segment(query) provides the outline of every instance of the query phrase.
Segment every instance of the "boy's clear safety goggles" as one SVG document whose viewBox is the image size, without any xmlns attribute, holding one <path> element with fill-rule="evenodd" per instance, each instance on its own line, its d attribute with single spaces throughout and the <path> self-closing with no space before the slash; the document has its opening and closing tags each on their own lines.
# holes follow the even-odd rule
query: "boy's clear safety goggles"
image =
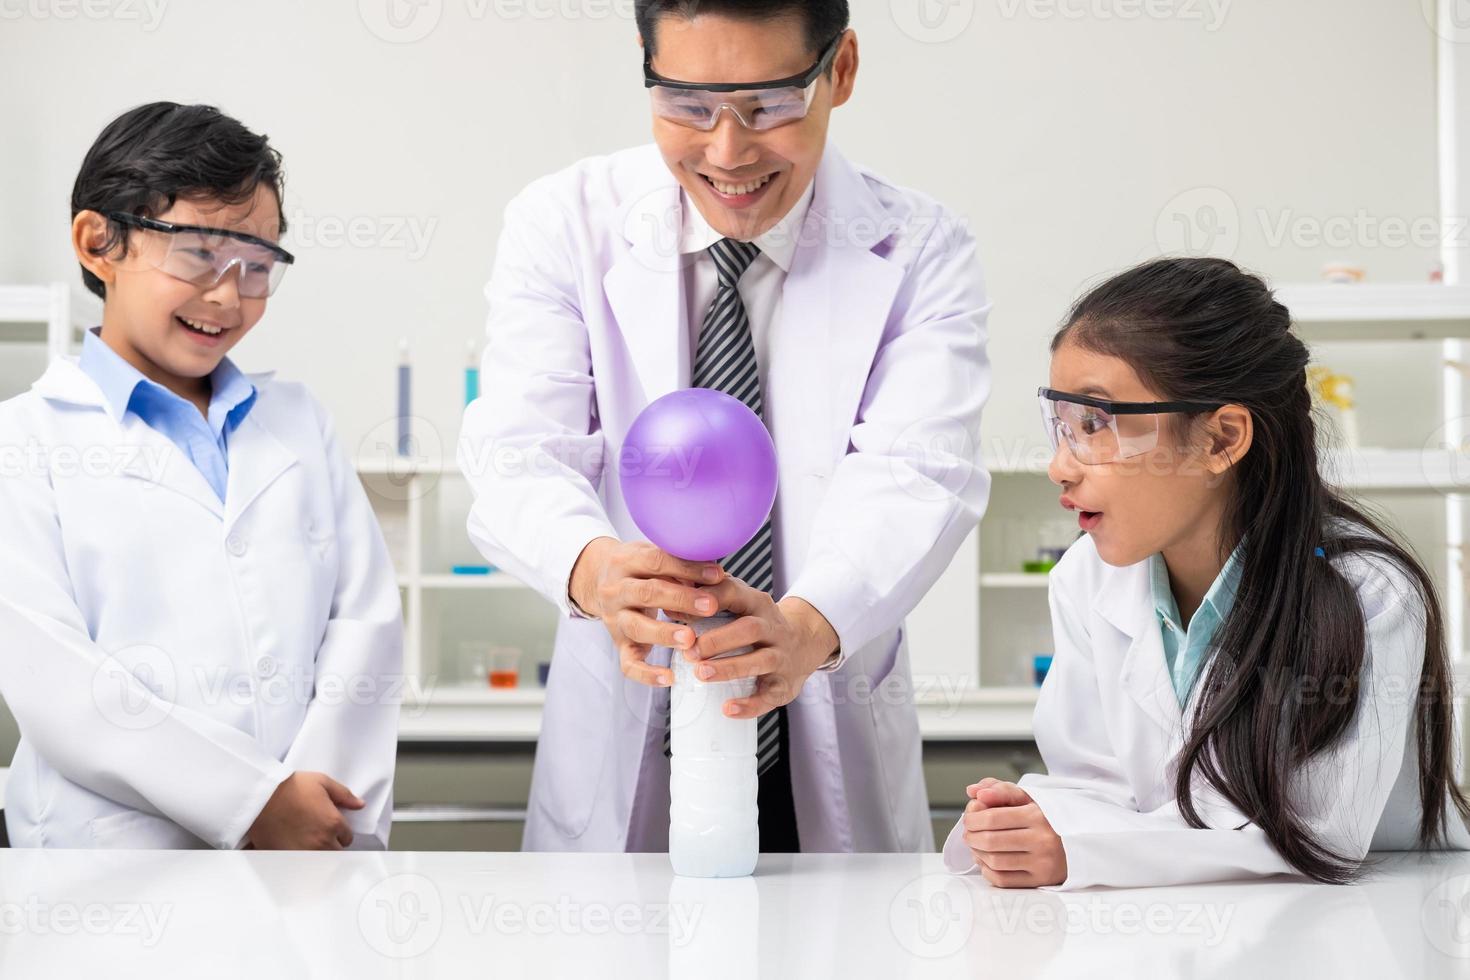
<svg viewBox="0 0 1470 980">
<path fill-rule="evenodd" d="M 1214 411 L 1225 404 L 1187 401 L 1163 402 L 1117 402 L 1040 387 L 1038 394 L 1044 425 L 1054 454 L 1064 440 L 1075 459 L 1084 464 L 1098 464 L 1136 457 L 1150 452 L 1159 445 L 1161 424 L 1160 416 L 1170 414 L 1195 414 Z"/>
<path fill-rule="evenodd" d="M 653 71 L 650 54 L 645 51 L 644 71 L 645 87 L 649 89 L 655 116 L 702 131 L 714 130 L 722 111 L 729 110 L 745 128 L 758 131 L 773 129 L 805 118 L 814 99 L 817 83 L 830 67 L 839 48 L 843 35 L 839 34 L 824 50 L 823 54 L 811 68 L 799 75 L 774 81 L 754 83 L 692 83 L 663 78 Z"/>
<path fill-rule="evenodd" d="M 276 244 L 246 233 L 224 229 L 171 223 L 118 211 L 105 211 L 104 216 L 128 227 L 159 233 L 164 238 L 139 249 L 139 254 L 156 268 L 174 277 L 201 287 L 212 288 L 234 269 L 239 269 L 237 289 L 241 297 L 264 298 L 270 296 L 278 286 L 294 256 Z"/>
</svg>

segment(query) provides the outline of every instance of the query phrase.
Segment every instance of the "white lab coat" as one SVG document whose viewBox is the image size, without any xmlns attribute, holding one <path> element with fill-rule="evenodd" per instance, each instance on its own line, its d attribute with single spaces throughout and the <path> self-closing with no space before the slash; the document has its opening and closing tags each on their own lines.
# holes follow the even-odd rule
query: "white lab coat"
<svg viewBox="0 0 1470 980">
<path fill-rule="evenodd" d="M 956 214 L 851 165 L 830 145 L 820 166 L 807 222 L 784 285 L 781 320 L 771 328 L 764 406 L 779 458 L 779 493 L 774 514 L 776 595 L 800 595 L 825 614 L 839 635 L 845 658 L 835 671 L 814 673 L 789 711 L 793 792 L 803 851 L 919 851 L 933 848 L 902 620 L 941 573 L 983 512 L 990 482 L 980 463 L 978 427 L 989 384 L 984 327 L 988 307 L 971 237 Z M 615 464 L 625 434 L 639 412 L 655 398 L 689 385 L 692 365 L 679 253 L 680 188 L 653 145 L 588 160 L 534 183 L 509 205 L 487 294 L 490 306 L 481 398 L 466 410 L 459 460 L 477 495 L 469 521 L 470 536 L 490 560 L 539 591 L 562 610 L 538 749 L 524 843 L 529 850 L 659 850 L 668 846 L 667 764 L 659 755 L 668 691 L 625 680 L 608 633 L 599 621 L 574 618 L 566 594 L 570 570 L 583 547 L 597 536 L 642 540 L 620 493 Z"/>
<path fill-rule="evenodd" d="M 1103 563 L 1090 536 L 1077 540 L 1050 575 L 1050 599 L 1055 645 L 1054 661 L 1040 692 L 1034 716 L 1035 737 L 1048 774 L 1026 774 L 1020 781 L 1062 840 L 1069 872 L 1062 891 L 1092 886 L 1144 887 L 1295 873 L 1258 828 L 1196 776 L 1193 797 L 1207 828 L 1195 829 L 1184 822 L 1173 790 L 1190 707 L 1181 709 L 1167 670 L 1161 634 L 1155 617 L 1147 561 L 1121 568 Z M 1419 820 L 1417 747 L 1409 732 L 1424 650 L 1423 607 L 1405 579 L 1382 560 L 1348 554 L 1331 559 L 1356 589 L 1367 626 L 1367 651 L 1358 712 L 1339 743 L 1300 771 L 1292 791 L 1309 825 L 1335 850 L 1361 858 L 1369 849 L 1394 850 L 1413 848 Z M 946 866 L 958 873 L 977 871 L 960 822 L 951 831 L 943 849 Z M 1470 845 L 1470 836 L 1451 812 L 1451 845 Z"/>
<path fill-rule="evenodd" d="M 364 798 L 366 809 L 345 812 L 360 848 L 383 848 L 388 840 L 402 666 L 402 612 L 390 561 L 365 493 L 338 444 L 324 411 L 301 386 L 252 375 L 258 401 L 231 436 L 225 505 L 182 451 L 131 413 L 116 419 L 96 384 L 70 358 L 56 360 L 30 391 L 0 405 L 0 643 L 0 690 L 23 734 L 6 787 L 6 820 L 14 846 L 236 848 L 278 784 L 294 770 L 324 771 Z"/>
</svg>

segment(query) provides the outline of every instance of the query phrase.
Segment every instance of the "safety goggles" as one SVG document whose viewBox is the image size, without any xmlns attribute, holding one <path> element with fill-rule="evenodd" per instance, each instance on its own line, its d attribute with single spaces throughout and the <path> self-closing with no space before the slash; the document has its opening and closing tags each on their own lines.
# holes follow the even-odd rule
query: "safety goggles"
<svg viewBox="0 0 1470 980">
<path fill-rule="evenodd" d="M 1117 402 L 1040 387 L 1038 395 L 1044 423 L 1054 454 L 1064 440 L 1075 458 L 1083 464 L 1098 464 L 1136 457 L 1150 452 L 1159 446 L 1162 415 L 1212 412 L 1225 403 L 1180 401 L 1168 402 Z"/>
<path fill-rule="evenodd" d="M 721 112 L 727 110 L 746 128 L 759 131 L 777 128 L 805 118 L 814 99 L 817 83 L 833 62 L 842 38 L 840 33 L 826 48 L 816 63 L 804 73 L 784 79 L 758 83 L 691 83 L 664 78 L 653 71 L 650 54 L 645 50 L 644 73 L 656 116 L 693 129 L 708 131 L 715 129 Z"/>
<path fill-rule="evenodd" d="M 210 288 L 219 283 L 234 267 L 239 269 L 238 288 L 239 296 L 249 298 L 266 298 L 275 291 L 290 264 L 294 263 L 294 256 L 274 243 L 246 233 L 225 229 L 171 223 L 118 211 L 105 211 L 103 216 L 126 226 L 163 235 L 163 239 L 139 250 L 139 254 L 156 268 L 171 276 L 198 286 Z"/>
</svg>

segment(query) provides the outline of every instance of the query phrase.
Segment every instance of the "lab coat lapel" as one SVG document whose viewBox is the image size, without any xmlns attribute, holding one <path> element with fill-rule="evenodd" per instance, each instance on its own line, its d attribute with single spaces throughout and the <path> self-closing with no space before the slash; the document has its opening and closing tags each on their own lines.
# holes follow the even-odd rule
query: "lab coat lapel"
<svg viewBox="0 0 1470 980">
<path fill-rule="evenodd" d="M 664 168 L 663 175 L 648 191 L 636 197 L 625 212 L 624 233 L 631 247 L 604 275 L 604 288 L 617 328 L 623 336 L 647 402 L 687 385 L 691 371 L 688 328 L 682 307 L 683 281 L 679 239 L 682 217 L 679 183 Z"/>
<path fill-rule="evenodd" d="M 781 313 L 772 333 L 765 402 L 783 473 L 823 472 L 846 452 L 877 347 L 904 276 L 902 267 L 874 252 L 892 222 L 860 174 L 829 144 L 818 169 L 812 198 L 783 287 Z M 851 850 L 854 845 L 853 824 L 877 821 L 891 827 L 896 814 L 849 813 L 831 674 L 814 674 L 790 718 L 793 752 L 793 795 L 804 842 L 812 836 L 815 849 Z M 805 540 L 804 517 L 790 510 L 778 523 L 778 534 L 787 542 Z M 784 580 L 778 566 L 778 586 Z"/>
<path fill-rule="evenodd" d="M 179 494 L 195 502 L 217 517 L 223 517 L 223 506 L 209 483 L 187 456 L 165 436 L 150 427 L 134 414 L 129 413 L 116 422 L 119 445 L 125 447 L 119 472 L 124 477 L 138 479 Z M 47 399 L 110 414 L 102 392 L 72 357 L 54 360 L 45 374 L 32 386 L 36 393 Z"/>
<path fill-rule="evenodd" d="M 229 531 L 253 502 L 272 482 L 298 462 L 298 457 L 283 444 L 252 411 L 229 436 L 229 471 L 226 497 L 225 530 Z"/>
<path fill-rule="evenodd" d="M 862 177 L 830 144 L 819 167 L 812 202 L 784 288 L 780 330 L 789 337 L 807 384 L 825 388 L 825 415 L 820 419 L 802 418 L 803 430 L 818 423 L 819 450 L 839 456 L 844 454 L 878 345 L 903 278 L 903 268 L 873 251 L 887 236 L 890 219 Z M 767 398 L 778 411 L 783 392 L 773 391 Z"/>
<path fill-rule="evenodd" d="M 132 447 L 123 471 L 126 476 L 139 478 L 179 494 L 197 503 L 218 518 L 223 518 L 223 506 L 217 495 L 204 476 L 185 453 L 164 436 L 144 423 L 137 416 L 129 415 L 124 423 L 123 440 Z M 163 462 L 161 469 L 149 464 L 161 458 Z"/>
<path fill-rule="evenodd" d="M 1093 610 L 1127 636 L 1129 645 L 1123 659 L 1119 682 L 1134 702 L 1167 733 L 1173 743 L 1170 758 L 1177 752 L 1182 742 L 1182 713 L 1168 671 L 1164 653 L 1162 637 L 1152 614 L 1153 603 L 1146 561 L 1125 568 L 1108 567 L 1093 602 Z"/>
</svg>

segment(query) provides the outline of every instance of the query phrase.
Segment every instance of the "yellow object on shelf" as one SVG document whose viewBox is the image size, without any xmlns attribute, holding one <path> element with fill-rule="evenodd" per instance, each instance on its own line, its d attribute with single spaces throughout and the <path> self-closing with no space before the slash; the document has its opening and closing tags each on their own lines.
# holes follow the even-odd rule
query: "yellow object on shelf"
<svg viewBox="0 0 1470 980">
<path fill-rule="evenodd" d="M 1344 448 L 1350 450 L 1360 448 L 1356 417 L 1353 380 L 1350 376 L 1338 373 L 1326 366 L 1308 367 L 1308 384 L 1314 401 L 1332 407 L 1337 420 Z"/>
<path fill-rule="evenodd" d="M 1308 378 L 1313 394 L 1322 401 L 1332 405 L 1341 410 L 1350 410 L 1355 407 L 1353 396 L 1353 379 L 1349 376 L 1335 373 L 1332 369 L 1324 366 L 1315 366 L 1308 369 Z"/>
</svg>

